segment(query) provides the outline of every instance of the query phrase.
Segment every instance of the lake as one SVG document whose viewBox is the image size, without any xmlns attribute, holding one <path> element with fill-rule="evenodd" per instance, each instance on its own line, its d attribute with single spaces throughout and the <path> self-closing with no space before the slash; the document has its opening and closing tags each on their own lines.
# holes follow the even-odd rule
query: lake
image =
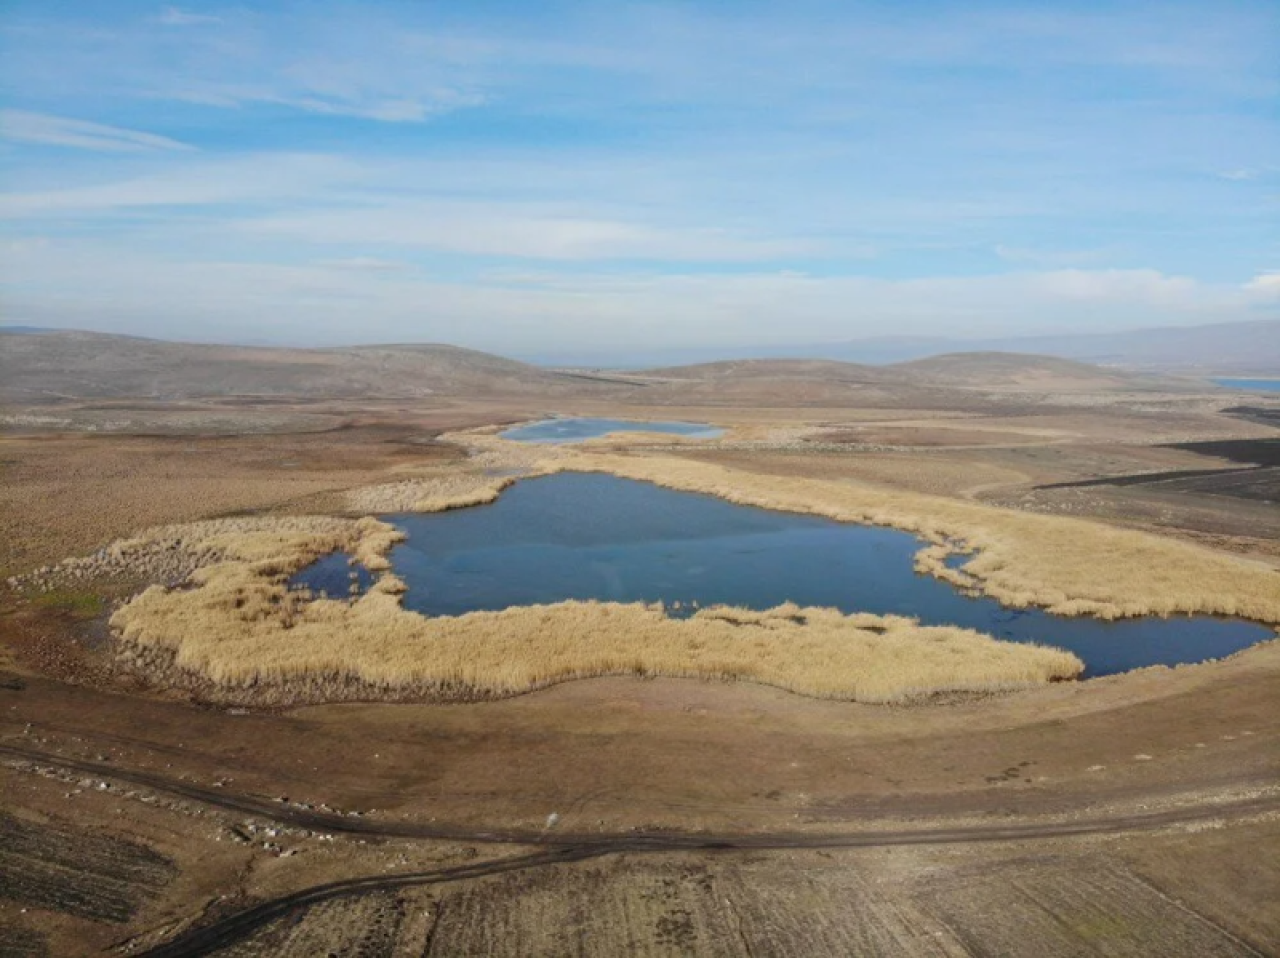
<svg viewBox="0 0 1280 958">
<path fill-rule="evenodd" d="M 1224 387 L 1249 391 L 1272 392 L 1280 392 L 1280 379 L 1236 378 L 1215 378 L 1210 381 Z"/>
<path fill-rule="evenodd" d="M 698 439 L 717 438 L 723 434 L 723 430 L 704 423 L 670 422 L 646 422 L 599 418 L 555 418 L 506 430 L 500 434 L 502 438 L 523 442 L 542 443 L 569 443 L 578 442 L 616 432 L 657 432 Z"/>
<path fill-rule="evenodd" d="M 493 504 L 433 514 L 412 514 L 387 517 L 410 537 L 390 553 L 393 569 L 408 585 L 404 607 L 430 615 L 450 615 L 571 599 L 619 602 L 664 602 L 672 614 L 687 614 L 693 605 L 727 604 L 763 610 L 790 600 L 801 605 L 913 616 L 928 624 L 965 626 L 1013 642 L 1035 641 L 1072 650 L 1087 664 L 1086 676 L 1106 675 L 1154 664 L 1190 663 L 1223 656 L 1275 635 L 1258 623 L 1209 617 L 1150 617 L 1109 622 L 1088 617 L 1060 617 L 1037 610 L 1009 609 L 989 598 L 968 597 L 941 580 L 913 572 L 913 557 L 923 544 L 912 535 L 894 530 L 731 504 L 711 496 L 682 492 L 603 474 L 563 473 L 516 482 Z M 293 583 L 346 596 L 350 569 L 341 555 L 327 557 L 296 576 Z"/>
</svg>

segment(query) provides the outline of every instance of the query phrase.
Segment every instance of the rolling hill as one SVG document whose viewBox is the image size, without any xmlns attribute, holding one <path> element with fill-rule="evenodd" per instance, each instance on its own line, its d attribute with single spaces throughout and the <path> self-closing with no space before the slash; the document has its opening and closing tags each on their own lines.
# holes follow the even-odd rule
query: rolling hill
<svg viewBox="0 0 1280 958">
<path fill-rule="evenodd" d="M 34 333 L 0 332 L 0 399 L 30 403 L 75 399 L 140 398 L 163 400 L 233 396 L 295 399 L 375 397 L 402 398 L 463 395 L 551 395 L 603 388 L 601 384 L 477 351 L 442 345 L 401 345 L 322 349 L 301 349 L 187 344 L 106 334 L 67 331 Z"/>
<path fill-rule="evenodd" d="M 1004 352 L 968 352 L 947 354 L 881 367 L 886 371 L 923 385 L 976 388 L 1065 390 L 1135 388 L 1150 384 L 1147 377 L 1057 357 Z"/>
<path fill-rule="evenodd" d="M 1273 376 L 1280 370 L 1280 319 L 1271 318 L 1190 326 L 1176 326 L 1104 332 L 969 338 L 929 335 L 872 337 L 824 343 L 803 342 L 750 346 L 727 344 L 722 346 L 670 347 L 659 344 L 639 344 L 617 349 L 565 350 L 524 357 L 533 362 L 601 368 L 634 369 L 710 363 L 723 360 L 792 359 L 819 357 L 832 361 L 882 365 L 952 353 L 993 351 L 1065 358 L 1115 368 L 1207 377 L 1216 375 Z"/>
<path fill-rule="evenodd" d="M 289 400 L 456 397 L 479 398 L 595 398 L 656 404 L 763 405 L 858 405 L 875 407 L 924 402 L 945 404 L 949 397 L 975 397 L 983 391 L 1044 392 L 1134 390 L 1177 387 L 1177 383 L 1058 358 L 1008 353 L 960 353 L 883 366 L 814 359 L 735 360 L 617 374 L 543 368 L 478 351 L 444 345 L 389 345 L 312 349 L 187 344 L 107 334 L 67 331 L 17 332 L 0 330 L 0 401 L 40 405 L 65 400 L 178 400 L 233 397 Z"/>
</svg>

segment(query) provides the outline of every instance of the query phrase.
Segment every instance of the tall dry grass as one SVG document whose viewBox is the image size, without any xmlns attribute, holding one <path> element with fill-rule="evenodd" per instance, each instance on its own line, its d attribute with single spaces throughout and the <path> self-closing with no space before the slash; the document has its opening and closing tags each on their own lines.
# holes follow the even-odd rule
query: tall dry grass
<svg viewBox="0 0 1280 958">
<path fill-rule="evenodd" d="M 364 513 L 435 512 L 484 504 L 494 501 L 505 487 L 515 480 L 511 476 L 500 477 L 474 472 L 455 472 L 406 479 L 395 482 L 360 488 L 347 492 L 347 506 L 351 511 Z"/>
<path fill-rule="evenodd" d="M 721 608 L 704 610 L 687 619 L 672 619 L 655 606 L 571 602 L 433 619 L 402 609 L 398 595 L 404 584 L 387 575 L 357 601 L 307 600 L 286 590 L 276 569 L 296 567 L 299 557 L 283 554 L 269 560 L 223 562 L 196 572 L 191 589 L 150 588 L 111 617 L 128 656 L 147 663 L 149 650 L 163 649 L 172 667 L 204 677 L 227 690 L 263 689 L 299 683 L 318 688 L 316 680 L 333 679 L 335 688 L 351 681 L 396 697 L 409 692 L 427 697 L 480 698 L 517 694 L 571 679 L 605 675 L 678 676 L 752 681 L 815 696 L 871 702 L 899 702 L 942 692 L 989 692 L 1015 689 L 1077 676 L 1084 666 L 1074 655 L 1057 649 L 1000 642 L 969 630 L 920 626 L 915 620 L 784 606 L 763 613 Z"/>
<path fill-rule="evenodd" d="M 282 552 L 313 555 L 361 549 L 361 556 L 377 568 L 386 568 L 385 552 L 403 535 L 392 526 L 372 518 L 359 520 L 322 516 L 279 516 L 275 517 L 239 517 L 157 526 L 116 541 L 88 556 L 74 557 L 11 579 L 12 585 L 23 586 L 44 583 L 51 585 L 122 578 L 174 584 L 182 582 L 200 568 L 228 560 L 250 561 Z"/>
</svg>

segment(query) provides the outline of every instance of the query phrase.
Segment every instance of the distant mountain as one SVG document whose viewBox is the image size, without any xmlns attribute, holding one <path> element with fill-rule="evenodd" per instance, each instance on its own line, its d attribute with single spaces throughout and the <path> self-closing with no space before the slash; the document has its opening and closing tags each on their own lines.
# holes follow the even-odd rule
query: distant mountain
<svg viewBox="0 0 1280 958">
<path fill-rule="evenodd" d="M 1059 390 L 1070 389 L 1112 389 L 1148 385 L 1144 377 L 1129 373 L 1062 358 L 1003 352 L 968 352 L 949 354 L 895 364 L 878 368 L 921 384 L 947 386 Z"/>
<path fill-rule="evenodd" d="M 739 397 L 745 402 L 751 397 L 782 398 L 788 396 L 807 403 L 828 402 L 876 406 L 911 401 L 906 397 L 960 390 L 1003 390 L 1055 392 L 1173 388 L 1177 386 L 1156 377 L 1052 357 L 996 352 L 946 354 L 928 359 L 878 366 L 829 360 L 774 359 L 770 360 L 735 360 L 645 370 L 627 374 L 650 385 L 645 400 L 657 402 L 670 392 L 673 402 L 676 398 L 711 400 L 721 403 Z"/>
<path fill-rule="evenodd" d="M 1274 374 L 1280 371 L 1280 320 L 1261 320 L 1190 327 L 1165 327 L 1113 333 L 1028 337 L 998 341 L 998 345 L 979 347 L 970 344 L 968 348 L 997 348 L 1002 350 L 1050 355 L 1131 369 L 1178 372 L 1189 374 Z"/>
<path fill-rule="evenodd" d="M 731 405 L 858 405 L 872 407 L 891 405 L 900 399 L 901 387 L 914 388 L 911 384 L 898 381 L 883 369 L 836 361 L 794 359 L 769 359 L 765 360 L 734 360 L 650 369 L 627 375 L 648 385 L 643 397 L 646 403 Z"/>
<path fill-rule="evenodd" d="M 1052 357 L 996 352 L 962 353 L 881 366 L 822 359 L 731 360 L 618 374 L 543 368 L 478 351 L 443 345 L 390 345 L 309 349 L 190 344 L 88 332 L 52 331 L 34 335 L 0 330 L 0 400 L 25 403 L 105 399 L 175 400 L 228 397 L 286 400 L 437 397 L 554 399 L 609 399 L 664 404 L 891 407 L 921 403 L 950 408 L 955 402 L 978 402 L 983 391 L 1066 392 L 1077 390 L 1134 390 L 1178 388 L 1158 377 Z"/>
<path fill-rule="evenodd" d="M 464 395 L 550 395 L 604 388 L 588 380 L 476 351 L 442 345 L 375 346 L 329 349 L 297 349 L 187 344 L 98 333 L 59 331 L 33 335 L 0 330 L 0 398 L 10 401 L 38 402 L 69 398 L 150 398 L 163 400 L 232 396 L 298 398 L 409 397 Z"/>
<path fill-rule="evenodd" d="M 601 368 L 639 369 L 730 360 L 777 359 L 816 359 L 878 365 L 889 364 L 952 353 L 999 352 L 1052 356 L 1129 369 L 1207 376 L 1218 375 L 1274 376 L 1280 372 L 1280 320 L 1273 319 L 1186 327 L 1161 327 L 1120 332 L 969 339 L 946 337 L 878 337 L 819 344 L 809 343 L 740 347 L 733 346 L 668 349 L 645 347 L 590 353 L 563 353 L 531 358 L 551 364 Z"/>
<path fill-rule="evenodd" d="M 862 382 L 885 380 L 885 373 L 876 367 L 840 361 L 805 359 L 748 359 L 744 360 L 729 360 L 651 369 L 643 371 L 641 375 L 658 378 L 694 380 L 747 380 L 767 378 L 839 379 Z"/>
</svg>

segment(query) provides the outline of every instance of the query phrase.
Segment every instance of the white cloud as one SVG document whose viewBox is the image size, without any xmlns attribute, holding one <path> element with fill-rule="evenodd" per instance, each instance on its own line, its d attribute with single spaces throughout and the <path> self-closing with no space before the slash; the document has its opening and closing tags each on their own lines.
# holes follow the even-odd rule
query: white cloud
<svg viewBox="0 0 1280 958">
<path fill-rule="evenodd" d="M 157 18 L 158 22 L 168 26 L 187 26 L 222 22 L 222 18 L 216 16 L 189 12 L 174 6 L 166 6 Z"/>
<path fill-rule="evenodd" d="M 11 141 L 60 146 L 104 152 L 138 152 L 158 150 L 192 150 L 191 146 L 163 136 L 75 119 L 19 110 L 0 110 L 0 136 Z"/>
<path fill-rule="evenodd" d="M 361 174 L 354 163 L 325 155 L 276 154 L 261 156 L 251 155 L 222 160 L 201 162 L 105 184 L 50 191 L 0 193 L 0 218 L 103 214 L 137 208 L 176 206 L 210 206 L 229 203 L 297 200 L 357 179 Z"/>
<path fill-rule="evenodd" d="M 1275 299 L 1280 300 L 1280 270 L 1264 272 L 1256 276 L 1245 284 L 1245 289 L 1249 292 L 1265 299 Z"/>
<path fill-rule="evenodd" d="M 1036 276 L 1035 280 L 1045 291 L 1064 301 L 1125 303 L 1129 302 L 1168 306 L 1174 308 L 1192 304 L 1199 291 L 1199 284 L 1187 277 L 1169 276 L 1152 269 L 1106 270 L 1085 270 L 1075 269 L 1054 271 Z"/>
<path fill-rule="evenodd" d="M 485 98 L 478 94 L 441 89 L 424 98 L 368 98 L 355 96 L 327 99 L 317 96 L 291 96 L 263 93 L 245 96 L 243 100 L 276 103 L 315 113 L 327 115 L 360 117 L 392 123 L 404 123 L 421 122 L 429 118 L 466 107 L 477 106 L 485 102 Z"/>
<path fill-rule="evenodd" d="M 274 78 L 255 84 L 228 83 L 219 78 L 203 80 L 192 77 L 184 77 L 154 96 L 207 106 L 233 108 L 253 104 L 276 105 L 319 115 L 357 117 L 391 123 L 417 123 L 451 112 L 484 104 L 487 100 L 483 94 L 439 83 L 423 84 L 406 79 L 404 83 L 353 85 L 313 83 L 293 77 L 283 80 Z"/>
<path fill-rule="evenodd" d="M 687 275 L 603 274 L 551 270 L 490 274 L 474 279 L 432 274 L 426 268 L 382 269 L 376 260 L 336 269 L 333 263 L 292 266 L 227 261 L 185 262 L 83 242 L 64 242 L 14 251 L 8 258 L 7 308 L 37 325 L 77 326 L 161 336 L 173 335 L 177 315 L 185 338 L 268 339 L 284 343 L 326 344 L 383 341 L 439 341 L 502 352 L 531 352 L 570 345 L 583 349 L 659 343 L 667 347 L 815 343 L 886 334 L 980 336 L 1061 331 L 1097 331 L 1249 318 L 1252 300 L 1240 287 L 1210 286 L 1149 271 L 1067 271 L 893 280 L 854 276 L 830 277 L 771 271 Z"/>
<path fill-rule="evenodd" d="M 606 202 L 607 189 L 586 194 L 585 177 L 577 177 L 581 199 L 493 199 L 480 202 L 425 197 L 410 184 L 434 179 L 423 166 L 371 165 L 326 155 L 267 154 L 185 164 L 115 182 L 59 190 L 0 193 L 0 219 L 107 218 L 123 211 L 151 209 L 162 219 L 166 207 L 205 207 L 217 216 L 201 228 L 201 239 L 216 234 L 242 244 L 247 239 L 346 247 L 356 259 L 371 247 L 397 247 L 475 256 L 571 261 L 638 259 L 671 262 L 756 262 L 822 254 L 825 248 L 815 240 L 689 222 L 679 203 L 656 209 L 642 202 L 622 207 Z M 290 212 L 230 215 L 225 208 L 233 204 L 268 211 L 278 207 Z M 517 163 L 487 174 L 486 182 L 516 175 Z M 566 185 L 558 183 L 554 194 L 561 195 Z M 852 253 L 865 259 L 863 246 Z M 342 259 L 347 250 L 339 250 L 333 259 Z"/>
<path fill-rule="evenodd" d="M 167 25 L 218 23 L 217 29 L 174 36 L 174 31 L 151 31 L 127 40 L 137 49 L 138 68 L 133 82 L 146 96 L 225 107 L 259 104 L 274 105 L 321 115 L 357 117 L 392 123 L 417 123 L 448 112 L 477 106 L 487 101 L 474 71 L 477 56 L 486 60 L 491 54 L 473 44 L 435 43 L 423 47 L 421 31 L 363 10 L 353 19 L 332 15 L 299 18 L 278 12 L 250 14 L 243 10 L 228 10 L 224 19 L 209 18 L 170 7 L 160 20 Z M 176 52 L 183 67 L 176 71 L 164 63 Z"/>
<path fill-rule="evenodd" d="M 815 253 L 817 244 L 803 240 L 757 238 L 724 229 L 649 224 L 514 203 L 398 202 L 382 206 L 301 214 L 244 221 L 234 228 L 259 235 L 287 237 L 295 241 L 330 244 L 383 244 L 485 256 L 505 256 L 554 260 L 637 259 L 698 262 L 758 261 Z"/>
</svg>

